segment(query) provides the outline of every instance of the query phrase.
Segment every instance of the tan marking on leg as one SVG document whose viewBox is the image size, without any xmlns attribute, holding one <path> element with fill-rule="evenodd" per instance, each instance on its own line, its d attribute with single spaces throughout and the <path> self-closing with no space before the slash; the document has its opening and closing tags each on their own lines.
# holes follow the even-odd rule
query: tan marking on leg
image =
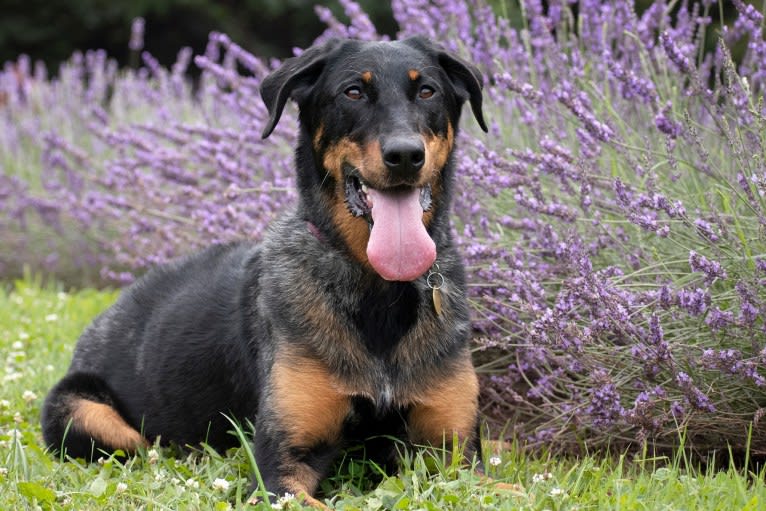
<svg viewBox="0 0 766 511">
<path fill-rule="evenodd" d="M 296 496 L 297 499 L 312 507 L 319 509 L 328 509 L 325 505 L 317 499 L 311 496 L 316 490 L 319 484 L 319 475 L 312 469 L 308 465 L 301 463 L 292 475 L 282 479 L 283 486 L 290 489 L 290 493 Z"/>
<path fill-rule="evenodd" d="M 301 501 L 305 504 L 316 509 L 326 510 L 330 508 L 323 503 L 317 499 L 309 495 L 301 492 L 298 496 Z"/>
<path fill-rule="evenodd" d="M 124 420 L 115 409 L 108 405 L 85 399 L 76 399 L 73 404 L 71 414 L 73 426 L 77 431 L 90 435 L 94 439 L 114 449 L 121 449 L 127 452 L 134 452 L 139 447 L 145 447 L 149 445 L 147 440 Z"/>
<path fill-rule="evenodd" d="M 307 490 L 301 487 L 295 487 L 300 488 L 290 492 L 295 496 L 297 500 L 310 507 L 317 509 L 325 510 L 329 509 L 325 504 L 310 495 Z M 258 505 L 263 502 L 259 496 L 255 495 L 247 501 L 247 505 Z M 277 498 L 282 497 L 279 494 Z"/>
<path fill-rule="evenodd" d="M 481 483 L 488 486 L 491 486 L 493 490 L 503 492 L 524 493 L 524 488 L 521 484 L 510 483 L 498 481 L 488 476 L 482 476 L 480 480 Z"/>
<path fill-rule="evenodd" d="M 336 380 L 319 361 L 305 357 L 287 356 L 280 356 L 274 363 L 271 376 L 273 404 L 279 418 L 288 435 L 289 443 L 294 446 L 310 447 L 322 442 L 333 444 L 339 439 L 343 422 L 350 411 L 350 399 Z"/>
<path fill-rule="evenodd" d="M 416 443 L 429 443 L 434 446 L 440 446 L 443 442 L 450 443 L 454 432 L 461 442 L 469 441 L 475 433 L 478 407 L 478 379 L 469 359 L 467 356 L 464 363 L 443 380 L 420 394 L 414 399 L 408 422 L 410 440 Z"/>
</svg>

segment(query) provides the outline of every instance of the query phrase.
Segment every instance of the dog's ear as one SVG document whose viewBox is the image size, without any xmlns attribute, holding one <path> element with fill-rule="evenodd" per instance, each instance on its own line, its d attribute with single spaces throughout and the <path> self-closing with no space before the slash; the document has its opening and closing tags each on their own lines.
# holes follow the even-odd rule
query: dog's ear
<svg viewBox="0 0 766 511">
<path fill-rule="evenodd" d="M 482 105 L 483 98 L 482 93 L 482 76 L 478 68 L 448 52 L 442 51 L 439 55 L 439 61 L 441 65 L 445 70 L 455 86 L 457 93 L 465 99 L 469 99 L 472 111 L 478 123 L 484 132 L 489 132 L 483 116 Z"/>
<path fill-rule="evenodd" d="M 483 85 L 482 80 L 482 75 L 478 68 L 444 49 L 443 47 L 422 36 L 415 36 L 404 41 L 406 44 L 435 55 L 440 65 L 445 71 L 452 82 L 456 92 L 463 101 L 469 100 L 473 114 L 483 131 L 488 131 L 483 115 L 482 106 L 483 97 L 482 92 Z"/>
<path fill-rule="evenodd" d="M 300 102 L 312 88 L 323 69 L 328 57 L 341 43 L 341 39 L 331 39 L 320 45 L 314 46 L 304 51 L 301 55 L 285 60 L 282 66 L 267 76 L 261 84 L 261 96 L 269 112 L 269 118 L 261 137 L 266 139 L 272 132 L 279 120 L 287 100 L 292 97 Z"/>
</svg>

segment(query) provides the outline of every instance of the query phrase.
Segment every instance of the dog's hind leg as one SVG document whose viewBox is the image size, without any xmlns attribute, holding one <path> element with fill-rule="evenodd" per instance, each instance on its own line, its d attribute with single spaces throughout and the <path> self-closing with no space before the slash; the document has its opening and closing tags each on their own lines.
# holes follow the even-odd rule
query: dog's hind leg
<svg viewBox="0 0 766 511">
<path fill-rule="evenodd" d="M 41 415 L 41 420 L 43 435 L 46 445 L 54 451 L 76 458 L 83 458 L 90 461 L 100 456 L 101 451 L 111 452 L 119 449 L 128 454 L 133 453 L 139 447 L 148 445 L 147 440 L 121 416 L 116 407 L 114 397 L 105 382 L 97 376 L 76 372 L 67 375 L 52 389 L 46 398 Z"/>
</svg>

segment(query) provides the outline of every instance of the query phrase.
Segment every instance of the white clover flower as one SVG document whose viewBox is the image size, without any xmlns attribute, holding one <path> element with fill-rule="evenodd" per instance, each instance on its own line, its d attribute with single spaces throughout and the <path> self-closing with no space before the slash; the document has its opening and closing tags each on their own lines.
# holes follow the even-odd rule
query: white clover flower
<svg viewBox="0 0 766 511">
<path fill-rule="evenodd" d="M 213 488 L 219 491 L 226 491 L 230 488 L 230 483 L 225 479 L 221 478 L 217 478 L 213 481 L 212 486 Z"/>
<path fill-rule="evenodd" d="M 54 314 L 49 314 L 44 317 L 46 318 L 44 318 L 46 322 L 55 322 L 59 320 L 59 316 L 57 314 L 53 313 Z"/>
<path fill-rule="evenodd" d="M 25 390 L 22 395 L 23 400 L 28 403 L 30 403 L 38 398 L 37 394 L 32 391 L 28 390 Z"/>
<path fill-rule="evenodd" d="M 12 345 L 12 349 L 18 351 L 23 350 L 25 346 L 23 342 L 21 341 L 15 341 Z"/>
<path fill-rule="evenodd" d="M 288 506 L 291 501 L 295 500 L 295 495 L 291 493 L 285 493 L 283 496 L 279 497 L 276 503 L 271 504 L 271 509 L 281 510 Z"/>
<path fill-rule="evenodd" d="M 10 351 L 6 358 L 6 362 L 9 366 L 22 360 L 26 359 L 26 351 Z"/>
<path fill-rule="evenodd" d="M 49 364 L 45 366 L 44 369 L 46 372 L 51 372 L 55 370 L 55 367 L 51 364 Z"/>
<path fill-rule="evenodd" d="M 1 401 L 0 399 L 0 408 L 2 409 L 6 409 L 10 408 L 10 401 L 6 399 L 2 399 Z"/>
<path fill-rule="evenodd" d="M 502 459 L 498 456 L 493 456 L 489 458 L 488 462 L 490 466 L 498 466 L 502 463 Z"/>
<path fill-rule="evenodd" d="M 550 490 L 550 496 L 555 497 L 566 495 L 566 491 L 561 488 L 555 487 Z"/>
<path fill-rule="evenodd" d="M 22 331 L 20 332 L 19 332 L 18 336 L 21 341 L 28 340 L 30 337 L 31 336 L 27 333 L 23 331 Z"/>
<path fill-rule="evenodd" d="M 159 453 L 156 449 L 152 448 L 154 449 L 150 449 L 147 453 L 148 460 L 150 464 L 154 464 L 158 462 L 159 458 Z"/>
<path fill-rule="evenodd" d="M 3 379 L 3 381 L 7 383 L 14 382 L 19 380 L 23 377 L 23 373 L 17 371 L 11 370 L 10 372 L 6 373 L 6 374 Z"/>
<path fill-rule="evenodd" d="M 198 481 L 193 478 L 190 478 L 185 481 L 185 486 L 188 488 L 198 489 L 200 485 Z"/>
<path fill-rule="evenodd" d="M 0 467 L 0 476 L 7 476 L 8 472 L 9 474 L 9 469 L 6 467 Z"/>
<path fill-rule="evenodd" d="M 554 476 L 549 472 L 544 472 L 546 473 L 538 474 L 534 474 L 532 478 L 532 482 L 535 483 L 540 483 L 548 480 L 552 478 Z"/>
<path fill-rule="evenodd" d="M 116 490 L 115 488 L 116 493 L 121 493 L 125 492 L 128 488 L 128 486 L 127 484 L 123 482 L 119 482 L 116 486 Z"/>
</svg>

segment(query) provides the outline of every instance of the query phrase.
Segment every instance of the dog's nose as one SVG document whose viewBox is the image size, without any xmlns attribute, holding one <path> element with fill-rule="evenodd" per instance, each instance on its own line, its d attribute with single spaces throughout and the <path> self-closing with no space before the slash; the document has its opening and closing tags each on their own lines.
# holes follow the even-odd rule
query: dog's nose
<svg viewBox="0 0 766 511">
<path fill-rule="evenodd" d="M 384 163 L 390 172 L 401 179 L 406 179 L 415 177 L 424 164 L 425 158 L 425 149 L 422 140 L 418 138 L 393 138 L 385 142 L 382 146 L 382 153 Z"/>
</svg>

